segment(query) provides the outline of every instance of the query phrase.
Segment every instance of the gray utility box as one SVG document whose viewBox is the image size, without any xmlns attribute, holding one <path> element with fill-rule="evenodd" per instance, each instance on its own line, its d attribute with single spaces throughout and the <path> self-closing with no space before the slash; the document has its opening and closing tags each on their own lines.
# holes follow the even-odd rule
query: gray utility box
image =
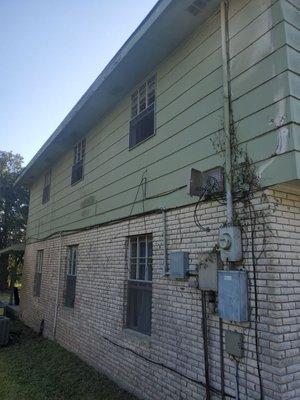
<svg viewBox="0 0 300 400">
<path fill-rule="evenodd" d="M 229 226 L 220 228 L 219 241 L 219 245 L 221 254 L 221 258 L 223 262 L 231 261 L 232 262 L 240 261 L 242 258 L 242 244 L 241 231 L 240 227 L 236 226 Z"/>
<path fill-rule="evenodd" d="M 213 291 L 217 291 L 218 287 L 217 282 L 217 271 L 222 268 L 222 263 L 219 254 L 214 252 L 204 252 L 198 254 L 197 266 L 198 272 L 198 287 L 202 290 Z"/>
<path fill-rule="evenodd" d="M 183 279 L 187 277 L 189 268 L 189 253 L 187 252 L 177 251 L 179 252 L 174 252 L 170 253 L 170 268 L 169 273 L 171 278 L 174 279 Z"/>
<path fill-rule="evenodd" d="M 239 359 L 243 358 L 243 336 L 241 333 L 232 331 L 226 331 L 225 334 L 225 349 L 227 353 Z"/>
<path fill-rule="evenodd" d="M 249 318 L 248 311 L 248 275 L 246 271 L 218 271 L 218 306 L 219 316 L 225 320 L 239 322 L 247 322 Z"/>
<path fill-rule="evenodd" d="M 220 193 L 224 193 L 224 168 L 220 166 L 202 172 L 193 168 L 189 172 L 189 176 L 187 188 L 187 191 L 190 196 L 204 196 L 202 200 L 209 198 L 213 194 Z"/>
<path fill-rule="evenodd" d="M 10 325 L 10 319 L 6 317 L 2 316 L 0 318 L 0 346 L 4 346 L 8 344 L 9 339 Z"/>
</svg>

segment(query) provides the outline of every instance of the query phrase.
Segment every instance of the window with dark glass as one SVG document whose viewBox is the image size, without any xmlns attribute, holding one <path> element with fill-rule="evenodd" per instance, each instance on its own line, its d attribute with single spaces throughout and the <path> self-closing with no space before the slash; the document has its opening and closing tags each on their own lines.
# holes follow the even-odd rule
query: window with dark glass
<svg viewBox="0 0 300 400">
<path fill-rule="evenodd" d="M 152 77 L 145 82 L 132 94 L 131 99 L 131 116 L 129 138 L 129 148 L 133 147 L 142 141 L 153 135 L 155 131 L 155 99 L 156 79 L 154 74 Z"/>
<path fill-rule="evenodd" d="M 42 273 L 43 261 L 43 250 L 38 250 L 36 256 L 36 261 L 35 270 L 34 281 L 33 294 L 35 297 L 39 297 L 40 296 L 41 288 Z"/>
<path fill-rule="evenodd" d="M 151 333 L 151 319 L 152 297 L 152 235 L 148 234 L 148 235 L 135 236 L 129 238 L 129 258 L 128 256 L 129 266 L 128 293 L 127 316 L 127 327 L 145 334 L 150 335 Z"/>
<path fill-rule="evenodd" d="M 72 185 L 83 179 L 83 170 L 85 151 L 85 139 L 82 139 L 81 141 L 77 143 L 74 147 L 74 157 L 73 161 L 72 172 L 71 183 Z"/>
<path fill-rule="evenodd" d="M 73 246 L 68 246 L 67 251 L 67 268 L 66 279 L 65 302 L 65 306 L 70 307 L 74 307 L 75 298 L 76 290 L 77 266 L 78 252 L 78 245 L 71 245 Z"/>
<path fill-rule="evenodd" d="M 44 204 L 48 202 L 50 198 L 50 194 L 51 176 L 51 170 L 49 170 L 44 176 L 44 185 L 43 190 L 42 203 Z"/>
</svg>

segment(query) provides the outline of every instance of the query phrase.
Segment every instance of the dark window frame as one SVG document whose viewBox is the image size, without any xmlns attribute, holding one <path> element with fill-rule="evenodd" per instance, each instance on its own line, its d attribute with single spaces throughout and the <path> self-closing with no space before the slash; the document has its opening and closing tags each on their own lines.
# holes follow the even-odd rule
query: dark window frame
<svg viewBox="0 0 300 400">
<path fill-rule="evenodd" d="M 78 245 L 73 245 L 67 246 L 67 258 L 66 273 L 65 290 L 64 303 L 66 307 L 70 308 L 74 308 L 76 293 L 77 270 L 78 266 Z"/>
<path fill-rule="evenodd" d="M 145 235 L 132 236 L 128 238 L 128 273 L 127 296 L 127 305 L 126 328 L 139 332 L 146 335 L 151 335 L 152 303 L 152 257 L 153 243 L 152 234 L 143 234 Z"/>
<path fill-rule="evenodd" d="M 155 135 L 156 131 L 156 120 L 155 116 L 156 104 L 156 74 L 153 74 L 137 87 L 131 96 L 131 117 L 129 125 L 129 150 L 131 150 L 151 137 Z"/>
<path fill-rule="evenodd" d="M 84 176 L 84 164 L 86 145 L 86 140 L 87 139 L 83 138 L 78 142 L 76 143 L 73 149 L 73 162 L 71 174 L 71 186 L 72 186 L 83 180 Z"/>
<path fill-rule="evenodd" d="M 36 257 L 35 272 L 34 276 L 33 295 L 35 297 L 40 297 L 41 292 L 42 274 L 43 265 L 44 255 L 44 250 L 42 249 L 38 250 L 37 249 Z"/>
<path fill-rule="evenodd" d="M 44 182 L 42 198 L 42 204 L 43 204 L 47 203 L 50 199 L 50 195 L 51 179 L 51 169 L 47 171 L 44 176 Z"/>
</svg>

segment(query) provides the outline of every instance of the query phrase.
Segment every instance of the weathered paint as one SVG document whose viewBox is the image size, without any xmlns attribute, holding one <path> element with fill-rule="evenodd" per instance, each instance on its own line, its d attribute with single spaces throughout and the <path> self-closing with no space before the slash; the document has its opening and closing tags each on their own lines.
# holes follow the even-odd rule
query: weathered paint
<svg viewBox="0 0 300 400">
<path fill-rule="evenodd" d="M 204 170 L 224 163 L 221 155 L 217 154 L 213 142 L 222 128 L 223 113 L 220 20 L 219 14 L 213 16 L 184 43 L 157 67 L 156 135 L 131 150 L 128 149 L 128 136 L 130 113 L 130 95 L 121 100 L 117 107 L 86 135 L 86 151 L 84 180 L 71 188 L 70 177 L 73 157 L 72 148 L 52 166 L 51 199 L 45 206 L 41 202 L 43 176 L 32 185 L 27 235 L 30 241 L 62 230 L 79 228 L 128 216 L 132 208 L 132 214 L 164 207 L 175 207 L 193 202 L 184 189 L 172 191 L 185 185 L 190 167 Z M 243 1 L 233 0 L 231 4 L 229 18 L 231 82 L 234 120 L 240 145 L 245 147 L 258 167 L 263 185 L 272 185 L 293 180 L 299 178 L 298 155 L 294 152 L 299 150 L 299 128 L 296 124 L 299 117 L 299 67 L 299 31 L 293 26 L 297 21 L 297 10 L 292 3 L 280 1 Z M 151 198 L 142 202 L 142 192 L 139 187 L 143 173 L 147 180 L 147 197 Z M 138 190 L 137 203 L 132 206 Z"/>
</svg>

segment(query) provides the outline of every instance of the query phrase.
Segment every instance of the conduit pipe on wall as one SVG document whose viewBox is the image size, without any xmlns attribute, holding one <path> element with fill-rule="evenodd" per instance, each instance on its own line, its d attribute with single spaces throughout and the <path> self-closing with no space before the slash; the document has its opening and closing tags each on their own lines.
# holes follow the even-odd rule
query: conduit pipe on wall
<svg viewBox="0 0 300 400">
<path fill-rule="evenodd" d="M 228 225 L 233 225 L 233 208 L 232 185 L 232 153 L 231 128 L 230 81 L 229 56 L 229 46 L 228 23 L 228 0 L 221 0 L 221 30 L 222 52 L 223 86 L 223 105 L 224 125 L 225 147 L 225 172 L 226 194 L 226 220 Z M 219 317 L 219 329 L 220 351 L 221 386 L 221 392 L 222 400 L 225 399 L 225 387 L 224 364 L 224 355 L 223 332 L 223 320 Z"/>
<path fill-rule="evenodd" d="M 223 107 L 224 123 L 225 145 L 225 172 L 226 194 L 226 200 L 227 222 L 228 226 L 233 224 L 233 210 L 232 187 L 232 174 L 231 133 L 230 125 L 231 121 L 230 93 L 229 86 L 230 82 L 229 65 L 229 47 L 228 24 L 228 0 L 221 0 L 221 29 L 222 51 L 223 77 Z"/>
<path fill-rule="evenodd" d="M 167 255 L 167 229 L 166 214 L 166 210 L 167 209 L 163 208 L 160 210 L 162 211 L 163 223 L 163 243 L 164 261 L 164 273 L 167 274 L 168 274 Z"/>
<path fill-rule="evenodd" d="M 61 268 L 62 262 L 61 264 L 62 248 L 62 232 L 60 232 L 59 239 L 60 240 L 59 247 L 59 254 L 58 269 L 57 286 L 56 291 L 55 308 L 54 312 L 53 331 L 53 339 L 55 340 L 56 335 L 57 319 L 58 315 L 59 299 L 60 284 L 61 272 Z"/>
</svg>

